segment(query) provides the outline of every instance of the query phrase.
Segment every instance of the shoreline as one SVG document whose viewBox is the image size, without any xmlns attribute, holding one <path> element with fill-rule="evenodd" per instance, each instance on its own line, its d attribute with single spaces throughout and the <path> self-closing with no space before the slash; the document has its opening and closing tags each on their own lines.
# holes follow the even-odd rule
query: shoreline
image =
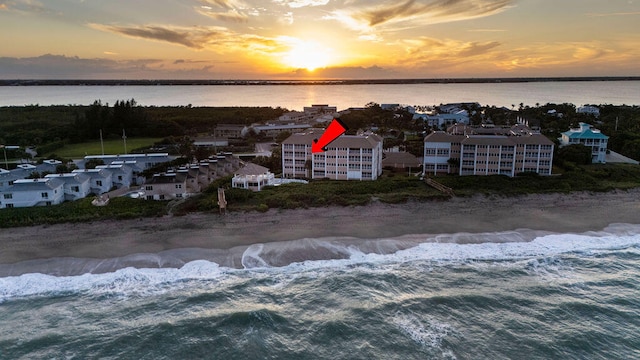
<svg viewBox="0 0 640 360">
<path fill-rule="evenodd" d="M 534 232 L 577 233 L 601 230 L 613 223 L 640 224 L 640 189 L 603 193 L 539 194 L 514 197 L 480 196 L 457 198 L 440 202 L 411 202 L 393 205 L 378 203 L 357 207 L 333 207 L 287 210 L 272 209 L 265 213 L 230 213 L 226 215 L 199 213 L 178 217 L 144 218 L 133 220 L 118 220 L 0 229 L 0 276 L 25 273 L 32 269 L 46 269 L 53 274 L 59 273 L 51 259 L 67 259 L 71 262 L 83 260 L 74 267 L 97 270 L 93 265 L 101 263 L 105 271 L 127 264 L 177 267 L 187 259 L 205 259 L 214 260 L 222 266 L 241 267 L 242 254 L 251 246 L 257 244 L 276 244 L 283 247 L 295 240 L 307 239 L 303 244 L 313 250 L 317 241 L 329 239 L 333 242 L 347 245 L 354 244 L 367 251 L 386 253 L 408 248 L 424 241 L 425 236 L 410 236 L 466 233 L 473 234 L 502 232 L 528 229 Z M 283 263 L 292 260 L 298 261 L 347 256 L 339 252 L 331 254 L 318 248 L 318 254 L 307 251 L 305 255 L 296 255 L 296 259 L 282 259 Z M 393 244 L 385 243 L 385 239 L 396 239 Z M 469 240 L 451 240 L 461 242 Z"/>
<path fill-rule="evenodd" d="M 640 81 L 640 76 L 574 76 L 572 77 L 499 77 L 477 78 L 418 78 L 360 79 L 245 79 L 217 80 L 195 80 L 163 79 L 139 80 L 113 79 L 12 79 L 0 80 L 0 86 L 155 86 L 159 85 L 170 86 L 219 86 L 238 85 L 249 86 L 272 85 L 366 85 L 409 84 L 462 84 L 485 83 L 515 83 L 538 82 L 574 82 L 597 81 Z"/>
</svg>

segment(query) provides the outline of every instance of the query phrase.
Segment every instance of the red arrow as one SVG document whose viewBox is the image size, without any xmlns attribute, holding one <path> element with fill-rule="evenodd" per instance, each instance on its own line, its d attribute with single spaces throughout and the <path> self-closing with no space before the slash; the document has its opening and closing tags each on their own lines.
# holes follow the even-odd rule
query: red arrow
<svg viewBox="0 0 640 360">
<path fill-rule="evenodd" d="M 335 140 L 347 131 L 347 127 L 341 120 L 334 118 L 329 126 L 322 135 L 319 140 L 314 138 L 312 148 L 312 153 L 322 152 L 326 151 L 326 146 Z"/>
</svg>

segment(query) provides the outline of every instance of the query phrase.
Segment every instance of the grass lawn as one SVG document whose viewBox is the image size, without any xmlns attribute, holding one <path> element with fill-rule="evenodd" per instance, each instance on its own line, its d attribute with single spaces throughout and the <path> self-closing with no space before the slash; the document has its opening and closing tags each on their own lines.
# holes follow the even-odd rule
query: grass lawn
<svg viewBox="0 0 640 360">
<path fill-rule="evenodd" d="M 102 153 L 101 144 L 99 140 L 93 142 L 73 144 L 68 144 L 61 148 L 52 152 L 63 158 L 81 158 L 87 155 L 101 155 Z M 134 149 L 151 145 L 156 142 L 162 140 L 161 138 L 127 138 L 127 153 Z M 104 154 L 124 154 L 124 145 L 122 139 L 118 139 L 114 140 L 104 140 Z"/>
</svg>

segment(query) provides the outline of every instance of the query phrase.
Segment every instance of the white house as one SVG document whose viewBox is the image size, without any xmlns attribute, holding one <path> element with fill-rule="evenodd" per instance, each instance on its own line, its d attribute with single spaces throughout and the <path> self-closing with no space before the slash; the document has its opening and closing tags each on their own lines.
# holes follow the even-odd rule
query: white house
<svg viewBox="0 0 640 360">
<path fill-rule="evenodd" d="M 606 155 L 608 139 L 609 137 L 603 134 L 598 130 L 591 127 L 591 125 L 584 123 L 579 123 L 579 128 L 571 129 L 568 131 L 563 133 L 559 140 L 562 146 L 577 144 L 581 144 L 591 148 L 592 154 L 592 163 L 606 163 Z"/>
<path fill-rule="evenodd" d="M 232 181 L 232 188 L 241 188 L 256 191 L 260 191 L 265 186 L 274 185 L 274 174 L 270 172 L 268 168 L 252 163 L 247 163 L 245 166 L 235 172 Z"/>
<path fill-rule="evenodd" d="M 0 191 L 2 191 L 11 186 L 12 186 L 15 180 L 22 179 L 24 178 L 21 173 L 19 174 L 16 172 L 0 168 Z"/>
<path fill-rule="evenodd" d="M 588 105 L 584 105 L 586 106 L 578 107 L 576 111 L 578 113 L 590 114 L 596 117 L 597 119 L 600 115 L 600 108 L 595 106 Z"/>
<path fill-rule="evenodd" d="M 119 164 L 114 164 L 112 163 L 108 165 L 100 165 L 96 166 L 96 169 L 105 169 L 109 170 L 112 174 L 112 185 L 119 189 L 123 187 L 127 188 L 131 186 L 133 182 L 134 177 L 132 168 L 128 166 L 121 163 Z"/>
<path fill-rule="evenodd" d="M 47 160 L 43 160 L 42 164 L 40 164 L 36 165 L 37 171 L 41 174 L 46 172 L 47 173 L 56 173 L 57 167 L 63 164 L 62 163 L 62 162 L 58 160 L 53 159 L 49 159 Z"/>
<path fill-rule="evenodd" d="M 62 180 L 53 178 L 46 178 L 44 179 L 25 179 L 15 180 L 13 185 L 1 192 L 0 201 L 0 208 L 26 207 L 39 206 L 47 206 L 59 204 L 64 201 L 64 183 Z"/>
<path fill-rule="evenodd" d="M 451 113 L 444 113 L 432 115 L 430 114 L 415 114 L 413 117 L 414 121 L 419 119 L 425 122 L 428 126 L 441 128 L 443 125 L 464 124 L 469 124 L 469 113 L 465 110 L 460 110 L 459 112 Z"/>
<path fill-rule="evenodd" d="M 93 155 L 84 157 L 84 163 L 80 164 L 79 167 L 83 167 L 86 161 L 94 159 L 103 161 L 106 166 L 113 162 L 120 161 L 135 161 L 142 169 L 148 169 L 154 166 L 174 160 L 176 156 L 171 156 L 167 153 L 148 153 L 146 154 L 136 154 L 114 155 Z"/>
<path fill-rule="evenodd" d="M 175 172 L 170 174 L 155 174 L 151 180 L 146 183 L 144 187 L 146 199 L 149 200 L 170 200 L 187 197 L 188 194 L 187 189 L 186 177 L 182 176 L 178 176 Z"/>
<path fill-rule="evenodd" d="M 66 173 L 62 174 L 50 174 L 45 176 L 45 179 L 58 179 L 64 182 L 64 198 L 68 201 L 73 201 L 87 197 L 91 192 L 91 179 L 89 176 L 82 173 Z"/>
<path fill-rule="evenodd" d="M 100 195 L 109 191 L 113 185 L 112 172 L 107 169 L 77 169 L 72 171 L 72 173 L 81 173 L 89 176 L 91 185 L 91 192 L 97 195 Z"/>
</svg>

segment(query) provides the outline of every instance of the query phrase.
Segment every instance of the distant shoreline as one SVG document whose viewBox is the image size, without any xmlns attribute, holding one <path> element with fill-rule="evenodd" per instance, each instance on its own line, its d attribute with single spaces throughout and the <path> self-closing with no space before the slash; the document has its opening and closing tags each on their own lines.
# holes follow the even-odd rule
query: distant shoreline
<svg viewBox="0 0 640 360">
<path fill-rule="evenodd" d="M 244 85 L 252 86 L 261 85 L 362 85 L 391 84 L 460 84 L 483 83 L 516 83 L 539 82 L 585 82 L 608 81 L 640 81 L 640 76 L 622 76 L 620 77 L 527 77 L 505 78 L 460 78 L 396 79 L 365 79 L 361 80 L 347 79 L 296 80 L 242 80 L 238 79 L 220 80 L 182 80 L 176 79 L 160 80 L 137 80 L 117 79 L 113 80 L 103 79 L 94 80 L 86 79 L 17 79 L 0 80 L 0 86 L 156 86 L 160 85 L 165 86 L 185 86 L 192 85 L 197 86 Z"/>
</svg>

